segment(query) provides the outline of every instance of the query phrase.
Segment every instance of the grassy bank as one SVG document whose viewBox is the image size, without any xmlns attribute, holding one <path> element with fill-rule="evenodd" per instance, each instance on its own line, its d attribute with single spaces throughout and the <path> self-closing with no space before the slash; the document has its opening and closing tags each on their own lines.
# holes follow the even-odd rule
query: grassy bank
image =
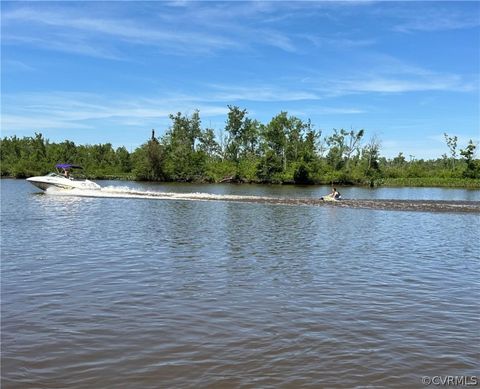
<svg viewBox="0 0 480 389">
<path fill-rule="evenodd" d="M 480 179 L 451 178 L 433 177 L 416 177 L 414 178 L 385 178 L 379 181 L 377 186 L 405 187 L 434 187 L 457 188 L 476 189 L 480 189 Z"/>
<path fill-rule="evenodd" d="M 440 178 L 431 177 L 425 178 L 417 178 L 385 178 L 374 182 L 374 187 L 427 187 L 450 188 L 475 189 L 480 189 L 480 179 Z M 89 175 L 88 179 L 97 180 L 130 181 L 155 182 L 160 181 L 141 180 L 131 174 L 120 174 L 101 175 Z M 267 185 L 270 183 L 264 183 L 257 181 L 244 181 L 240 182 L 236 181 L 224 181 L 220 183 L 230 183 L 236 184 L 240 183 L 247 184 L 252 184 Z M 343 184 L 327 182 L 317 182 L 312 186 L 339 185 Z M 23 179 L 27 177 L 2 176 L 1 179 Z M 372 186 L 367 184 L 363 185 L 358 183 L 356 184 L 349 184 L 346 186 L 359 187 Z M 202 183 L 209 183 L 204 180 L 194 180 L 189 182 L 195 184 Z M 278 184 L 287 185 L 295 185 L 295 182 L 284 182 Z M 173 183 L 181 181 L 164 181 L 163 182 Z M 215 182 L 210 181 L 210 183 L 219 183 L 221 181 Z"/>
</svg>

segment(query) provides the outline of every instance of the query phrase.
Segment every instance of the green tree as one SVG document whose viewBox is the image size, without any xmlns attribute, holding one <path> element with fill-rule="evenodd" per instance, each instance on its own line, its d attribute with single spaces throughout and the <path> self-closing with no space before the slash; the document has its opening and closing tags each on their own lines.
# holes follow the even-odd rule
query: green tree
<svg viewBox="0 0 480 389">
<path fill-rule="evenodd" d="M 120 171 L 124 173 L 128 173 L 132 171 L 132 162 L 130 153 L 127 150 L 123 145 L 122 147 L 118 147 L 115 152 L 116 159 L 116 163 L 119 168 Z"/>
<path fill-rule="evenodd" d="M 198 110 L 197 109 L 191 117 L 179 113 L 169 116 L 173 123 L 162 140 L 162 144 L 165 149 L 165 163 L 164 172 L 167 178 L 171 180 L 182 181 L 190 181 L 198 178 L 203 175 L 205 166 L 205 153 L 196 150 L 196 143 L 201 144 L 202 131 L 201 130 L 201 122 Z"/>
<path fill-rule="evenodd" d="M 406 160 L 402 152 L 401 152 L 393 159 L 392 163 L 397 166 L 404 166 L 406 164 Z"/>
<path fill-rule="evenodd" d="M 286 112 L 282 112 L 276 116 L 273 117 L 264 130 L 263 135 L 265 143 L 264 147 L 266 148 L 265 158 L 264 162 L 275 163 L 275 166 L 270 166 L 267 170 L 269 171 L 282 172 L 286 171 L 287 165 L 287 157 L 286 153 L 287 141 L 287 136 L 290 125 L 290 122 Z M 275 154 L 275 158 L 272 157 L 271 153 Z"/>
<path fill-rule="evenodd" d="M 139 179 L 144 180 L 158 181 L 165 180 L 166 176 L 164 169 L 165 161 L 165 152 L 163 147 L 155 136 L 154 130 L 152 130 L 152 135 L 149 141 L 140 146 L 140 148 L 136 149 L 132 157 L 133 165 L 133 170 L 135 174 Z"/>
<path fill-rule="evenodd" d="M 44 139 L 42 134 L 40 133 L 35 133 L 35 137 L 29 138 L 32 150 L 31 157 L 35 162 L 37 162 L 42 163 L 46 161 L 46 148 L 45 139 Z"/>
<path fill-rule="evenodd" d="M 327 143 L 330 148 L 327 156 L 330 166 L 337 170 L 341 170 L 345 166 L 348 170 L 353 153 L 359 152 L 361 139 L 364 137 L 364 130 L 362 129 L 357 132 L 353 130 L 349 131 L 342 129 L 338 130 L 334 128 L 334 133 L 327 139 Z"/>
<path fill-rule="evenodd" d="M 340 170 L 343 168 L 344 164 L 343 156 L 346 149 L 345 138 L 345 134 L 343 129 L 340 130 L 334 129 L 334 133 L 325 140 L 329 148 L 326 158 L 329 166 L 335 170 Z"/>
<path fill-rule="evenodd" d="M 460 150 L 460 155 L 465 159 L 466 163 L 466 168 L 463 174 L 464 177 L 469 178 L 480 178 L 480 165 L 478 160 L 477 162 L 474 158 L 476 146 L 470 138 L 468 145 L 464 149 Z"/>
<path fill-rule="evenodd" d="M 234 162 L 238 164 L 240 156 L 241 148 L 244 143 L 245 139 L 245 134 L 248 122 L 246 117 L 247 113 L 248 113 L 246 109 L 241 109 L 236 106 L 232 106 L 228 105 L 229 110 L 225 130 L 227 133 L 226 155 L 227 159 Z"/>
<path fill-rule="evenodd" d="M 249 118 L 245 118 L 242 129 L 240 137 L 240 154 L 242 158 L 251 158 L 258 155 L 259 151 L 259 140 L 260 134 L 262 130 L 262 124 L 256 120 L 252 120 Z"/>
<path fill-rule="evenodd" d="M 264 155 L 261 159 L 258 165 L 257 170 L 257 175 L 260 180 L 264 182 L 281 182 L 281 177 L 278 175 L 283 172 L 282 165 L 282 158 L 276 152 L 271 149 L 267 149 Z"/>
<path fill-rule="evenodd" d="M 55 143 L 48 147 L 47 152 L 49 160 L 55 163 L 76 163 L 77 152 L 77 148 L 74 142 L 67 140 L 60 143 Z"/>
<path fill-rule="evenodd" d="M 195 110 L 191 117 L 187 120 L 188 130 L 187 129 L 189 144 L 190 142 L 190 147 L 192 152 L 195 152 L 195 146 L 196 144 L 199 140 L 202 134 L 201 125 L 201 121 L 200 117 L 199 110 Z"/>
<path fill-rule="evenodd" d="M 348 169 L 352 156 L 352 154 L 356 152 L 358 153 L 360 148 L 360 144 L 362 139 L 364 135 L 364 128 L 356 132 L 353 130 L 349 131 L 342 130 L 346 138 L 345 147 L 345 152 L 346 166 Z"/>
<path fill-rule="evenodd" d="M 455 168 L 455 163 L 457 156 L 457 145 L 458 137 L 456 136 L 451 137 L 446 133 L 444 133 L 445 140 L 450 151 L 451 158 L 451 162 L 452 170 L 456 169 Z"/>
<path fill-rule="evenodd" d="M 362 149 L 362 161 L 364 165 L 364 174 L 370 181 L 370 186 L 373 186 L 376 178 L 379 178 L 380 174 L 380 165 L 379 161 L 380 155 L 380 142 L 376 136 L 373 136 L 370 140 Z"/>
<path fill-rule="evenodd" d="M 213 129 L 207 128 L 201 134 L 199 140 L 199 150 L 203 152 L 211 159 L 215 159 L 220 157 L 221 153 L 221 148 L 217 141 L 216 142 L 215 135 Z"/>
</svg>

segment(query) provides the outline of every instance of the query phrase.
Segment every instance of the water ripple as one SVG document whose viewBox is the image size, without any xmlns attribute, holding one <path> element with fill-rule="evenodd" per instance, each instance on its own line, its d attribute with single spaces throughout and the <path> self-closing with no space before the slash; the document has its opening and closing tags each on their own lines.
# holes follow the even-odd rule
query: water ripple
<svg viewBox="0 0 480 389">
<path fill-rule="evenodd" d="M 421 376 L 478 375 L 480 294 L 479 219 L 475 212 L 393 212 L 335 205 L 301 206 L 264 202 L 212 201 L 138 201 L 133 198 L 88 198 L 63 196 L 33 195 L 17 182 L 2 186 L 1 282 L 2 302 L 2 388 L 138 388 L 197 388 L 201 387 L 276 388 L 422 387 Z"/>
</svg>

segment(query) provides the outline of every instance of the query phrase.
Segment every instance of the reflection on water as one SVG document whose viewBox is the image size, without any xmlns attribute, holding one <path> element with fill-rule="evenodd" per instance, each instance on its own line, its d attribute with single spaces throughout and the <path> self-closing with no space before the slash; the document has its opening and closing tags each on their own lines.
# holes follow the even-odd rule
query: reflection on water
<svg viewBox="0 0 480 389">
<path fill-rule="evenodd" d="M 55 387 L 81 388 L 102 387 L 358 387 L 422 387 L 421 376 L 478 375 L 479 335 L 479 214 L 457 213 L 400 212 L 334 207 L 288 206 L 254 202 L 159 201 L 39 195 L 24 182 L 2 181 L 1 223 L 2 265 L 2 388 Z M 282 197 L 282 187 L 215 186 L 195 188 L 191 192 Z M 289 187 L 284 197 L 315 197 L 314 189 Z M 174 192 L 188 192 L 188 186 L 176 186 Z M 465 200 L 456 191 L 454 200 Z M 158 190 L 154 188 L 138 186 L 141 190 Z"/>
</svg>

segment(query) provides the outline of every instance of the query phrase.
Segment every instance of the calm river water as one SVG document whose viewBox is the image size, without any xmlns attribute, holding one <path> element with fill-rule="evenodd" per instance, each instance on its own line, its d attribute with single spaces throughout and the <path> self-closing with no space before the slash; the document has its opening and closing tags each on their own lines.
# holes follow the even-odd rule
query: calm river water
<svg viewBox="0 0 480 389">
<path fill-rule="evenodd" d="M 146 200 L 128 195 L 129 191 L 207 192 L 219 195 L 237 195 L 316 198 L 329 192 L 327 187 L 204 185 L 160 185 L 125 182 L 98 182 L 126 194 L 118 198 L 69 196 L 42 193 L 24 180 L 1 180 L 1 388 L 331 388 L 372 387 L 423 388 L 422 376 L 479 376 L 480 340 L 480 217 L 478 213 L 421 212 L 235 202 L 151 198 Z M 384 189 L 339 188 L 347 198 L 461 200 L 480 201 L 480 191 L 441 189 Z"/>
</svg>

